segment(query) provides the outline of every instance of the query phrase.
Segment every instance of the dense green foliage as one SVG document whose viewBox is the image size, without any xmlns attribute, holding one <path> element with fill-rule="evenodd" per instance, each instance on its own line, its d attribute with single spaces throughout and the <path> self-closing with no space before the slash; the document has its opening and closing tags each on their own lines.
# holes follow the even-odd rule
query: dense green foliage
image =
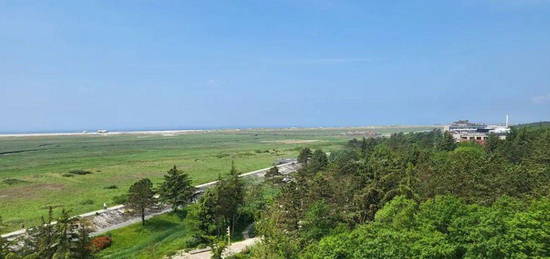
<svg viewBox="0 0 550 259">
<path fill-rule="evenodd" d="M 164 177 L 164 182 L 160 185 L 159 190 L 160 199 L 164 202 L 171 204 L 173 209 L 175 210 L 179 207 L 182 207 L 188 204 L 192 199 L 196 189 L 192 184 L 188 174 L 178 169 L 174 165 L 174 167 L 170 169 Z"/>
<path fill-rule="evenodd" d="M 48 259 L 55 258 L 91 258 L 91 251 L 89 245 L 90 240 L 89 236 L 90 230 L 87 223 L 79 218 L 69 216 L 69 212 L 62 210 L 60 216 L 54 219 L 53 214 L 53 208 L 50 207 L 47 219 L 42 216 L 42 224 L 28 229 L 26 235 L 10 241 L 4 240 L 0 240 L 0 258 L 10 258 L 14 259 L 23 258 L 27 259 L 42 258 Z"/>
<path fill-rule="evenodd" d="M 132 210 L 135 214 L 139 214 L 142 220 L 142 224 L 145 224 L 146 209 L 150 208 L 156 204 L 156 201 L 154 197 L 153 185 L 151 181 L 147 178 L 143 178 L 135 183 L 129 188 L 128 195 L 128 199 L 126 203 L 126 207 Z"/>
<path fill-rule="evenodd" d="M 229 227 L 231 232 L 233 232 L 241 214 L 240 210 L 244 203 L 244 183 L 240 177 L 238 172 L 233 165 L 229 175 L 225 177 L 220 177 L 216 185 L 205 192 L 198 202 L 198 212 L 196 215 L 199 222 L 199 228 L 202 232 L 202 237 L 211 236 L 220 236 L 226 233 L 226 229 Z"/>
<path fill-rule="evenodd" d="M 420 205 L 399 195 L 378 211 L 373 222 L 363 225 L 352 231 L 334 235 L 324 238 L 317 244 L 308 247 L 302 255 L 303 258 L 404 258 L 413 256 L 423 258 L 520 258 L 545 257 L 549 256 L 550 234 L 550 199 L 536 200 L 526 204 L 510 198 L 502 198 L 488 207 L 475 204 L 468 205 L 462 200 L 452 196 L 441 196 L 425 201 Z"/>
<path fill-rule="evenodd" d="M 402 258 L 412 257 L 431 258 L 521 258 L 550 256 L 550 129 L 514 128 L 504 141 L 491 136 L 485 145 L 474 143 L 455 144 L 450 135 L 435 131 L 406 134 L 394 134 L 390 138 L 354 140 L 349 142 L 348 149 L 331 153 L 325 166 L 317 166 L 313 154 L 307 159 L 308 163 L 288 183 L 280 184 L 281 190 L 262 215 L 257 228 L 264 237 L 262 244 L 254 248 L 249 256 L 259 258 Z M 323 153 L 306 151 L 302 153 L 319 154 Z"/>
</svg>

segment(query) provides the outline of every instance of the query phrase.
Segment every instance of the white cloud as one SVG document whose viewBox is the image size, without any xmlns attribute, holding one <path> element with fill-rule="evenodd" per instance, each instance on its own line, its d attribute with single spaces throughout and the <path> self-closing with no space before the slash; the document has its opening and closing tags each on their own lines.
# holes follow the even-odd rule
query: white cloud
<svg viewBox="0 0 550 259">
<path fill-rule="evenodd" d="M 536 96 L 532 98 L 532 102 L 536 104 L 539 104 L 550 103 L 550 94 L 545 95 L 537 96 Z"/>
</svg>

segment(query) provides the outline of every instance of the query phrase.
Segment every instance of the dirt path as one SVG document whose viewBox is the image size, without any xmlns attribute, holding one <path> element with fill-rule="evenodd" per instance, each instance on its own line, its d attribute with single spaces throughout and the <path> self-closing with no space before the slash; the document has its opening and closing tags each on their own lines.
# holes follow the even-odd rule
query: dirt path
<svg viewBox="0 0 550 259">
<path fill-rule="evenodd" d="M 256 237 L 233 243 L 223 252 L 223 257 L 225 257 L 239 253 L 256 244 L 261 240 L 259 237 Z M 170 259 L 207 259 L 211 258 L 212 254 L 210 249 L 202 249 L 200 250 L 195 250 L 188 252 L 181 252 L 175 256 Z"/>
</svg>

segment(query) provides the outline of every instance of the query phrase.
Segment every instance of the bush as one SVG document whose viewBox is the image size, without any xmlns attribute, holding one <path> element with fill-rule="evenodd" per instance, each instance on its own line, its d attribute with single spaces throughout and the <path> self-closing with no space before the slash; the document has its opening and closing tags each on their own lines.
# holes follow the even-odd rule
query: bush
<svg viewBox="0 0 550 259">
<path fill-rule="evenodd" d="M 72 174 L 66 173 L 61 176 L 65 177 L 74 177 L 74 175 Z"/>
<path fill-rule="evenodd" d="M 80 203 L 82 205 L 89 205 L 94 204 L 94 201 L 90 199 L 86 200 L 85 200 Z"/>
<path fill-rule="evenodd" d="M 216 157 L 218 158 L 222 158 L 230 156 L 229 154 L 225 153 L 219 153 L 221 154 L 217 154 Z"/>
<path fill-rule="evenodd" d="M 107 248 L 111 245 L 112 241 L 112 238 L 108 236 L 99 236 L 94 238 L 90 241 L 89 250 L 92 251 L 94 253 L 96 253 L 102 250 Z"/>
<path fill-rule="evenodd" d="M 112 185 L 104 187 L 104 189 L 118 189 L 118 186 L 116 185 Z"/>
<path fill-rule="evenodd" d="M 73 170 L 69 171 L 70 174 L 77 175 L 83 175 L 92 174 L 92 172 L 84 170 L 78 169 L 77 170 Z"/>
<path fill-rule="evenodd" d="M 28 182 L 23 180 L 12 178 L 7 178 L 9 179 L 4 179 L 2 182 L 9 185 L 13 185 L 22 183 L 26 183 Z"/>
<path fill-rule="evenodd" d="M 186 248 L 193 248 L 198 246 L 201 242 L 202 241 L 200 237 L 194 235 L 189 237 L 185 239 L 184 238 L 183 245 Z"/>
</svg>

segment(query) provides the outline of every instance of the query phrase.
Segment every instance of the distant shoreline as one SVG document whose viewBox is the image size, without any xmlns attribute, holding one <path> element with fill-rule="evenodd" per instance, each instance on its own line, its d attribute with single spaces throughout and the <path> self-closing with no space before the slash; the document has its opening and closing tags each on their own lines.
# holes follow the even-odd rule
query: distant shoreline
<svg viewBox="0 0 550 259">
<path fill-rule="evenodd" d="M 91 136 L 98 135 L 96 136 L 115 135 L 144 135 L 149 134 L 158 135 L 162 135 L 173 134 L 171 135 L 181 134 L 201 132 L 207 132 L 213 130 L 152 130 L 150 131 L 115 131 L 109 132 L 111 131 L 101 133 L 99 132 L 68 132 L 46 133 L 16 133 L 0 134 L 0 137 L 33 137 L 56 136 Z"/>
<path fill-rule="evenodd" d="M 392 128 L 416 128 L 443 127 L 440 125 L 391 125 L 389 126 L 360 126 L 338 127 L 302 127 L 260 128 L 262 127 L 254 128 L 238 128 L 216 129 L 198 129 L 176 130 L 136 130 L 120 131 L 94 132 L 70 132 L 24 133 L 0 133 L 0 137 L 37 137 L 60 136 L 101 136 L 124 135 L 163 135 L 170 136 L 183 134 L 215 132 L 224 132 L 254 130 L 311 130 L 318 129 L 316 130 L 347 129 L 369 129 Z"/>
</svg>

